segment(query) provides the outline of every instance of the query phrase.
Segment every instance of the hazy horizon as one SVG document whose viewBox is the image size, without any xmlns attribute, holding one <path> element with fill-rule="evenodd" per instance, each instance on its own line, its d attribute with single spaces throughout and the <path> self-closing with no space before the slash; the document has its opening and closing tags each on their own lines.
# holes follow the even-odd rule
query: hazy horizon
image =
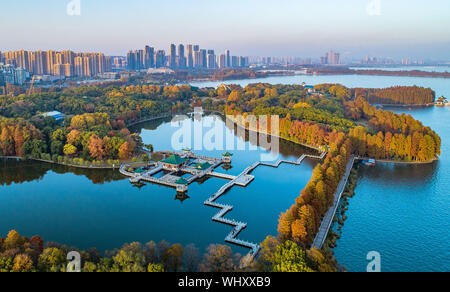
<svg viewBox="0 0 450 292">
<path fill-rule="evenodd" d="M 168 49 L 170 43 L 198 44 L 202 47 L 214 49 L 219 52 L 229 49 L 236 55 L 261 56 L 293 56 L 318 58 L 327 51 L 334 50 L 340 52 L 343 58 L 361 58 L 366 55 L 399 58 L 411 58 L 429 60 L 450 60 L 450 35 L 447 30 L 450 25 L 450 1 L 440 0 L 421 1 L 417 0 L 351 0 L 339 1 L 281 0 L 277 1 L 259 0 L 214 0 L 170 0 L 166 1 L 146 0 L 112 1 L 100 0 L 92 1 L 80 0 L 81 14 L 73 16 L 67 14 L 66 8 L 71 0 L 44 0 L 40 1 L 20 0 L 12 2 L 3 3 L 0 24 L 0 32 L 3 37 L 0 46 L 0 51 L 52 49 L 56 50 L 71 49 L 75 51 L 98 51 L 110 55 L 125 56 L 128 50 L 142 48 L 147 44 L 159 49 Z M 377 4 L 368 8 L 369 3 L 381 3 L 378 10 Z"/>
</svg>

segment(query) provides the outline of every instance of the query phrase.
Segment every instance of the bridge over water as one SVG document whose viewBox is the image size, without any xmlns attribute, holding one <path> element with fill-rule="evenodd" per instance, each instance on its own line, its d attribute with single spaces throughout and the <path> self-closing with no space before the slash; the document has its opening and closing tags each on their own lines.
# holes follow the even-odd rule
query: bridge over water
<svg viewBox="0 0 450 292">
<path fill-rule="evenodd" d="M 249 174 L 259 166 L 265 166 L 277 168 L 284 163 L 297 165 L 301 165 L 302 163 L 307 157 L 315 159 L 322 159 L 326 156 L 327 152 L 323 152 L 320 156 L 306 155 L 302 155 L 297 161 L 283 160 L 279 160 L 273 164 L 261 162 L 257 162 L 247 168 L 240 174 L 232 180 L 223 186 L 204 203 L 206 205 L 215 208 L 221 209 L 212 219 L 213 221 L 232 226 L 235 227 L 225 239 L 225 241 L 233 244 L 251 249 L 247 259 L 251 261 L 257 256 L 260 250 L 260 245 L 246 241 L 237 238 L 241 231 L 247 227 L 247 223 L 243 222 L 237 222 L 237 221 L 224 218 L 225 215 L 231 211 L 234 207 L 230 205 L 225 205 L 214 202 L 237 184 L 237 186 L 245 187 L 253 181 L 255 177 Z"/>
</svg>

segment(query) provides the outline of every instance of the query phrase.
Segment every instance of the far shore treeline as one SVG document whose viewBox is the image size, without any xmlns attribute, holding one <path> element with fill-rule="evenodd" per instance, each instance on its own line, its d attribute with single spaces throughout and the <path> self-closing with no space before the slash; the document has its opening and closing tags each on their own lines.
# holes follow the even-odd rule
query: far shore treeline
<svg viewBox="0 0 450 292">
<path fill-rule="evenodd" d="M 351 89 L 338 84 L 321 84 L 312 88 L 299 85 L 275 85 L 260 83 L 246 86 L 232 85 L 201 89 L 185 85 L 176 86 L 140 85 L 125 86 L 81 87 L 63 89 L 53 88 L 36 93 L 11 96 L 0 96 L 0 156 L 16 156 L 40 159 L 57 163 L 86 165 L 90 164 L 109 165 L 137 158 L 143 145 L 141 138 L 127 129 L 127 125 L 164 114 L 174 114 L 188 111 L 197 106 L 231 115 L 280 115 L 280 136 L 284 139 L 329 151 L 325 160 L 314 169 L 312 178 L 296 200 L 291 208 L 280 216 L 277 237 L 268 237 L 262 244 L 262 250 L 257 260 L 245 269 L 255 271 L 341 271 L 328 244 L 322 250 L 310 249 L 324 215 L 332 204 L 335 193 L 352 155 L 388 160 L 411 162 L 431 162 L 439 157 L 441 149 L 441 139 L 434 131 L 409 115 L 395 113 L 374 107 L 369 103 L 410 104 L 428 104 L 434 102 L 435 94 L 432 90 L 416 87 L 396 87 L 385 89 Z M 109 256 L 91 255 L 85 254 L 87 261 L 82 269 L 89 271 L 176 271 L 182 269 L 184 250 L 180 245 L 169 246 L 165 244 L 156 251 L 153 244 L 149 247 L 135 243 L 124 247 Z M 7 271 L 23 270 L 28 271 L 61 271 L 65 249 L 44 248 L 42 239 L 36 237 L 29 239 L 12 232 L 4 239 L 0 239 L 0 270 Z M 195 264 L 195 270 L 218 271 L 239 271 L 239 261 L 226 247 L 214 246 L 202 260 L 207 269 Z M 62 123 L 40 114 L 54 110 L 62 112 L 66 117 Z"/>
</svg>

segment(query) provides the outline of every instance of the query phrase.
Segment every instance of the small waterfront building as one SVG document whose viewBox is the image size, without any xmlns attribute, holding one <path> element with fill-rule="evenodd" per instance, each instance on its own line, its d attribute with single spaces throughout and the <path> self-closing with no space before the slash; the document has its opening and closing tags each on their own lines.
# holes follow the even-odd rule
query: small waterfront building
<svg viewBox="0 0 450 292">
<path fill-rule="evenodd" d="M 305 85 L 303 86 L 306 91 L 311 94 L 315 93 L 315 89 L 314 86 L 309 85 Z"/>
<path fill-rule="evenodd" d="M 186 148 L 182 149 L 183 153 L 185 156 L 189 157 L 194 155 L 193 151 L 189 148 Z"/>
<path fill-rule="evenodd" d="M 231 163 L 233 154 L 232 154 L 227 151 L 226 153 L 222 154 L 222 159 L 224 163 Z"/>
<path fill-rule="evenodd" d="M 177 192 L 182 192 L 182 193 L 187 191 L 188 190 L 188 186 L 189 182 L 185 179 L 184 178 L 180 178 L 175 182 L 177 185 Z"/>
<path fill-rule="evenodd" d="M 162 164 L 163 169 L 171 171 L 179 171 L 189 160 L 188 158 L 184 158 L 178 155 L 171 155 L 171 156 L 159 162 Z"/>
<path fill-rule="evenodd" d="M 447 105 L 448 102 L 447 99 L 443 96 L 439 98 L 436 103 L 438 105 Z"/>
<path fill-rule="evenodd" d="M 207 162 L 203 163 L 199 163 L 194 166 L 195 169 L 200 171 L 204 171 L 212 167 L 212 164 L 211 164 Z"/>
</svg>

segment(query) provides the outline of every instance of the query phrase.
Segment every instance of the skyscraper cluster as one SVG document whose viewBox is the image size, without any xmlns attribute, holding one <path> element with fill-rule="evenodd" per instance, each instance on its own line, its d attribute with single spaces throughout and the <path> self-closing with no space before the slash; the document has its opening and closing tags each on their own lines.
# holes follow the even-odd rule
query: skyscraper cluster
<svg viewBox="0 0 450 292">
<path fill-rule="evenodd" d="M 17 68 L 21 68 L 30 73 L 36 75 L 49 75 L 69 77 L 91 77 L 98 74 L 111 71 L 111 58 L 107 57 L 102 53 L 86 53 L 82 52 L 78 53 L 69 50 L 63 51 L 29 51 L 22 50 L 18 51 L 12 51 L 1 54 L 1 58 L 4 64 L 13 66 Z"/>
<path fill-rule="evenodd" d="M 6 84 L 10 84 L 23 85 L 28 77 L 29 73 L 26 72 L 25 69 L 21 68 L 15 68 L 14 66 L 10 65 L 3 65 L 3 63 L 0 63 L 0 86 L 4 86 Z"/>
<path fill-rule="evenodd" d="M 340 63 L 340 54 L 332 51 L 328 52 L 330 53 L 325 53 L 327 54 L 323 57 L 321 57 L 321 64 L 324 65 L 339 65 Z"/>
<path fill-rule="evenodd" d="M 243 68 L 248 66 L 249 62 L 248 57 L 236 56 L 231 56 L 229 49 L 222 54 L 216 55 L 214 50 L 201 49 L 199 45 L 194 45 L 190 44 L 186 46 L 182 44 L 177 45 L 171 44 L 170 46 L 168 56 L 164 50 L 156 50 L 152 47 L 146 46 L 144 50 L 130 50 L 127 55 L 128 70 L 140 70 L 144 69 L 168 67 L 172 69 L 202 69 Z"/>
</svg>

